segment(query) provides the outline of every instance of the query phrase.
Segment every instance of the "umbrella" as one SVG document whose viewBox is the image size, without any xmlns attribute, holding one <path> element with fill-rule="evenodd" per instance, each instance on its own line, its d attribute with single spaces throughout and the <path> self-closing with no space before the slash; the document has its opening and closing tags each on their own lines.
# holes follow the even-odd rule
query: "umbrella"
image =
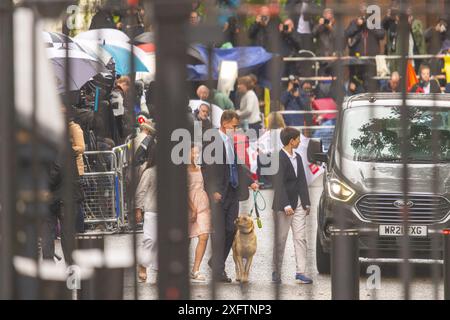
<svg viewBox="0 0 450 320">
<path fill-rule="evenodd" d="M 87 54 L 96 59 L 103 62 L 103 64 L 107 65 L 110 61 L 113 58 L 111 54 L 106 50 L 98 43 L 90 40 L 76 39 L 76 42 Z"/>
<path fill-rule="evenodd" d="M 271 60 L 273 55 L 261 47 L 235 47 L 237 48 L 225 49 L 214 48 L 212 52 L 212 59 L 213 79 L 218 79 L 219 67 L 222 61 L 236 61 L 238 65 L 239 74 L 246 74 L 251 72 L 264 66 L 267 62 Z M 191 57 L 191 63 L 188 64 L 188 80 L 193 80 L 195 81 L 208 79 L 208 70 L 207 66 L 208 56 L 208 51 L 206 47 L 199 45 L 189 47 L 188 52 L 188 56 Z M 192 60 L 197 60 L 197 63 L 192 63 Z"/>
<path fill-rule="evenodd" d="M 74 37 L 75 41 L 80 40 L 88 40 L 100 42 L 104 44 L 108 43 L 111 41 L 129 42 L 130 38 L 123 32 L 119 30 L 113 29 L 96 29 L 83 32 Z"/>
<path fill-rule="evenodd" d="M 136 75 L 136 80 L 143 80 L 145 84 L 148 84 L 153 81 L 155 77 L 156 65 L 155 58 L 155 54 L 153 53 L 148 53 L 147 51 L 144 62 L 149 72 L 137 72 Z"/>
<path fill-rule="evenodd" d="M 152 32 L 145 32 L 135 37 L 134 41 L 137 43 L 154 43 L 154 33 Z"/>
<path fill-rule="evenodd" d="M 65 87 L 66 75 L 66 50 L 50 48 L 46 51 L 51 64 L 53 67 L 57 81 L 57 91 L 60 93 L 67 91 L 73 91 L 78 90 L 88 81 L 97 74 L 103 72 L 108 72 L 108 71 L 103 64 L 85 53 L 75 50 L 68 50 L 67 53 L 68 54 L 69 72 L 67 75 L 69 84 L 68 88 Z"/>
<path fill-rule="evenodd" d="M 155 51 L 155 45 L 152 43 L 145 43 L 147 44 L 143 44 L 136 46 L 141 49 L 147 53 L 154 53 Z"/>
<path fill-rule="evenodd" d="M 67 48 L 70 50 L 82 50 L 82 48 L 75 43 L 70 37 L 64 34 L 56 32 L 49 32 L 43 31 L 42 34 L 43 39 L 45 46 L 45 47 L 50 48 L 60 49 L 61 48 L 65 48 L 67 43 Z"/>
<path fill-rule="evenodd" d="M 123 75 L 129 74 L 131 71 L 130 61 L 131 49 L 132 49 L 131 45 L 126 43 L 120 42 L 108 42 L 110 43 L 101 45 L 113 58 L 115 62 L 116 68 L 117 73 Z M 145 52 L 141 49 L 133 45 L 134 65 L 134 72 L 149 72 L 149 68 L 145 65 L 146 56 Z"/>
</svg>

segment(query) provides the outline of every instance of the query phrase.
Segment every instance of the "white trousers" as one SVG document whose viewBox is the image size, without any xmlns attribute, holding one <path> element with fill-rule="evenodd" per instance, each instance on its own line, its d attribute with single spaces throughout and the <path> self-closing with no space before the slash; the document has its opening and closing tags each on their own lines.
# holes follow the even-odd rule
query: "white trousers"
<svg viewBox="0 0 450 320">
<path fill-rule="evenodd" d="M 278 227 L 278 233 L 277 237 L 274 237 L 275 241 L 273 256 L 273 270 L 276 270 L 276 254 L 278 250 L 278 269 L 281 274 L 282 265 L 286 242 L 290 228 L 292 231 L 296 263 L 296 273 L 305 273 L 306 269 L 307 248 L 306 233 L 306 212 L 302 207 L 299 200 L 299 203 L 295 211 L 294 215 L 287 216 L 284 211 L 273 212 L 274 221 Z"/>
<path fill-rule="evenodd" d="M 145 212 L 144 217 L 142 246 L 140 252 L 140 256 L 139 263 L 144 266 L 156 271 L 158 270 L 157 241 L 157 214 L 153 212 Z"/>
</svg>

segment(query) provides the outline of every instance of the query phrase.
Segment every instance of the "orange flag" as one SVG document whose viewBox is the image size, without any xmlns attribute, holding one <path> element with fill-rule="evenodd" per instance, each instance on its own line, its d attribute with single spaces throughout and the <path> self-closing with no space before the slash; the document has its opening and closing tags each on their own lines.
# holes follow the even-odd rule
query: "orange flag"
<svg viewBox="0 0 450 320">
<path fill-rule="evenodd" d="M 416 73 L 412 65 L 411 60 L 408 60 L 406 70 L 406 84 L 407 92 L 409 92 L 414 85 L 418 82 Z"/>
</svg>

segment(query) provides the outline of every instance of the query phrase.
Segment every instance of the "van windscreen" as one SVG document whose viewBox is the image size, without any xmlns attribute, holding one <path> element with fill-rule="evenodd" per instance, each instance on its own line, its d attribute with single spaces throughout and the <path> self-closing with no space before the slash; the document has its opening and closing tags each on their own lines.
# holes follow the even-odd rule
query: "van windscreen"
<svg viewBox="0 0 450 320">
<path fill-rule="evenodd" d="M 402 134 L 401 115 L 400 107 L 368 106 L 352 108 L 344 111 L 340 143 L 339 148 L 345 158 L 355 161 L 385 162 L 401 162 L 401 142 L 404 141 Z M 440 162 L 450 162 L 450 117 L 448 108 L 414 107 L 409 107 L 409 120 L 406 140 L 408 144 L 408 162 L 414 163 L 429 162 L 436 160 Z M 433 156 L 433 139 L 437 139 L 437 154 Z"/>
</svg>

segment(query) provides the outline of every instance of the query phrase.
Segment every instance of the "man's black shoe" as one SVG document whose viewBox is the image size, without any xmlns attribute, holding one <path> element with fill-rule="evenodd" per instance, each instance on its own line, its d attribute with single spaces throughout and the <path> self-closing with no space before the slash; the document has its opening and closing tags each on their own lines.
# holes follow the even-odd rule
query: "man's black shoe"
<svg viewBox="0 0 450 320">
<path fill-rule="evenodd" d="M 226 272 L 223 272 L 218 278 L 218 280 L 219 282 L 230 283 L 232 282 L 232 279 L 227 276 Z"/>
<path fill-rule="evenodd" d="M 232 281 L 232 279 L 227 276 L 226 272 L 223 272 L 223 273 L 216 276 L 217 282 L 227 283 L 231 283 Z"/>
</svg>

